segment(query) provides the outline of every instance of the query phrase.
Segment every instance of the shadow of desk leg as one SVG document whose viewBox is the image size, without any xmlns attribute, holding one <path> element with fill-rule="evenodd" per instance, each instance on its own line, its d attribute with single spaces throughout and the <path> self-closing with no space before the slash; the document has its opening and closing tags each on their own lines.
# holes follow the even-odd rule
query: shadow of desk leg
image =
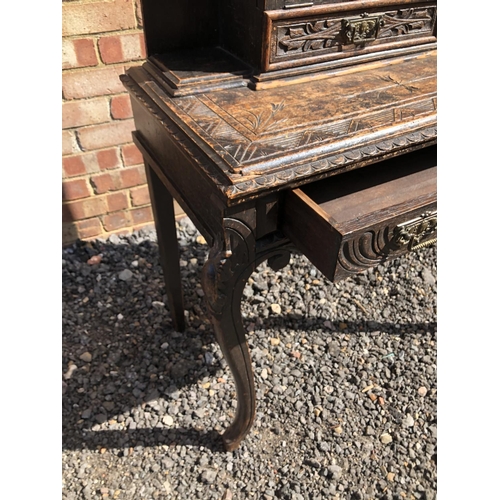
<svg viewBox="0 0 500 500">
<path fill-rule="evenodd" d="M 152 168 L 145 161 L 145 166 L 155 222 L 157 234 L 161 263 L 165 280 L 166 291 L 170 309 L 175 329 L 180 332 L 185 330 L 185 326 L 184 307 L 180 271 L 179 252 L 175 222 L 175 217 L 173 199 L 169 191 L 162 183 Z"/>
</svg>

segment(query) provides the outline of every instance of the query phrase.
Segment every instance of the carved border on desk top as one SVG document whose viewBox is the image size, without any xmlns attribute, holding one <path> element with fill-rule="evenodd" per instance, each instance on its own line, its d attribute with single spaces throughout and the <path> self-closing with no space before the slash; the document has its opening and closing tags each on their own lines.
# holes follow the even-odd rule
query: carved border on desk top
<svg viewBox="0 0 500 500">
<path fill-rule="evenodd" d="M 226 176 L 227 181 L 233 183 L 229 185 L 221 180 L 220 176 L 214 173 L 213 169 L 207 168 L 207 162 L 201 151 L 193 147 L 192 141 L 168 121 L 164 119 L 164 114 L 159 112 L 155 103 L 145 96 L 144 90 L 129 76 L 122 75 L 121 80 L 127 88 L 142 104 L 164 127 L 188 156 L 214 183 L 217 188 L 230 200 L 250 196 L 269 187 L 278 188 L 282 185 L 300 181 L 311 176 L 338 169 L 347 170 L 349 165 L 374 157 L 387 154 L 409 146 L 425 142 L 431 142 L 437 138 L 437 127 L 433 126 L 425 128 L 403 135 L 333 155 L 311 162 L 305 162 L 273 173 L 258 175 L 250 179 L 246 178 L 240 181 L 241 175 L 225 169 L 219 174 Z M 222 168 L 219 161 L 218 166 Z"/>
<path fill-rule="evenodd" d="M 354 149 L 344 153 L 336 154 L 326 158 L 292 167 L 278 172 L 265 175 L 235 183 L 226 189 L 226 194 L 230 197 L 234 197 L 241 193 L 249 194 L 258 191 L 267 186 L 275 186 L 280 185 L 294 181 L 299 181 L 304 178 L 334 169 L 344 168 L 350 164 L 392 152 L 402 148 L 424 142 L 431 141 L 437 137 L 437 127 L 433 126 L 404 135 L 387 140 Z"/>
<path fill-rule="evenodd" d="M 192 143 L 187 138 L 177 127 L 174 128 L 170 122 L 164 119 L 164 115 L 158 112 L 157 108 L 151 105 L 149 98 L 145 98 L 144 90 L 131 78 L 126 75 L 120 75 L 120 79 L 124 85 L 134 96 L 161 124 L 168 132 L 171 137 L 175 139 L 176 143 L 197 166 L 212 180 L 219 190 L 223 192 L 226 187 L 221 181 L 219 176 L 215 174 L 212 169 L 207 168 L 207 163 L 200 151 L 195 153 L 195 148 L 192 147 Z"/>
<path fill-rule="evenodd" d="M 371 132 L 377 129 L 376 124 L 379 123 L 385 126 L 402 122 L 409 118 L 414 118 L 435 112 L 437 106 L 435 96 L 427 96 L 422 99 L 403 103 L 396 107 L 378 109 L 367 115 L 355 116 L 331 123 L 317 125 L 306 130 L 290 131 L 285 135 L 259 138 L 259 133 L 275 132 L 288 118 L 279 118 L 279 113 L 287 104 L 283 101 L 272 105 L 268 111 L 257 114 L 248 111 L 249 132 L 254 136 L 247 137 L 235 127 L 241 128 L 241 124 L 230 121 L 218 115 L 195 95 L 175 102 L 178 108 L 185 112 L 205 134 L 208 142 L 217 143 L 222 151 L 231 158 L 230 165 L 236 171 L 261 161 L 267 162 L 278 156 L 326 144 L 332 141 L 345 140 L 350 136 L 364 130 Z M 410 94 L 418 88 L 402 81 L 390 80 L 394 86 L 403 88 Z"/>
<path fill-rule="evenodd" d="M 346 49 L 353 50 L 355 45 L 346 42 L 343 32 L 343 21 L 368 16 L 372 17 L 376 16 L 380 17 L 380 28 L 377 35 L 376 40 L 398 39 L 410 35 L 420 35 L 425 36 L 432 35 L 436 16 L 436 7 L 426 7 L 410 8 L 387 11 L 372 12 L 354 16 L 347 13 L 333 17 L 329 17 L 311 20 L 310 18 L 296 19 L 285 22 L 274 22 L 274 32 L 272 36 L 273 51 L 270 57 L 271 62 L 301 54 L 329 51 L 336 50 L 341 52 Z"/>
<path fill-rule="evenodd" d="M 284 156 L 296 162 L 301 154 L 312 156 L 313 151 L 332 146 L 339 147 L 353 135 L 376 134 L 379 129 L 389 126 L 399 126 L 421 118 L 424 120 L 434 114 L 437 106 L 434 87 L 435 73 L 422 69 L 421 58 L 415 57 L 404 61 L 404 67 L 392 73 L 392 68 L 378 68 L 367 75 L 373 85 L 372 90 L 366 91 L 360 87 L 355 89 L 356 94 L 334 100 L 327 111 L 318 116 L 303 111 L 307 106 L 297 106 L 298 98 L 287 99 L 287 94 L 279 91 L 275 102 L 268 99 L 252 108 L 247 98 L 240 107 L 227 108 L 226 99 L 238 99 L 243 91 L 237 91 L 172 98 L 153 81 L 146 81 L 140 85 L 141 90 L 188 136 L 192 138 L 205 153 L 216 162 L 221 172 L 233 182 L 238 181 L 238 176 L 274 170 L 279 161 L 282 165 Z M 323 91 L 324 82 L 316 82 L 304 87 L 304 97 Z M 358 106 L 349 111 L 349 100 L 359 95 Z M 337 92 L 341 90 L 334 78 L 328 91 Z M 369 111 L 359 106 L 359 102 L 371 101 Z M 424 68 L 430 68 L 432 64 L 424 64 Z"/>
</svg>

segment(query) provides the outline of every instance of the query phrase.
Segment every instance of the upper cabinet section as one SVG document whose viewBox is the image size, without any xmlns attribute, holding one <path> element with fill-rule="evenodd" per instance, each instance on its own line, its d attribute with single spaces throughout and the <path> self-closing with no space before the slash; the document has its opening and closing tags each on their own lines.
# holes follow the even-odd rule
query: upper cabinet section
<svg viewBox="0 0 500 500">
<path fill-rule="evenodd" d="M 257 89 L 272 85 L 277 81 L 289 81 L 306 74 L 336 70 L 348 66 L 434 49 L 436 45 L 437 2 L 433 1 L 401 0 L 314 0 L 310 1 L 298 0 L 142 0 L 144 29 L 148 56 L 151 62 L 172 59 L 171 53 L 180 50 L 216 49 L 219 58 L 228 53 L 240 60 L 243 66 L 251 68 L 251 87 Z"/>
<path fill-rule="evenodd" d="M 263 71 L 287 68 L 333 60 L 346 60 L 351 57 L 372 54 L 384 51 L 390 56 L 393 49 L 402 49 L 436 41 L 435 33 L 436 17 L 436 4 L 431 2 L 420 4 L 408 2 L 395 5 L 380 1 L 376 2 L 363 2 L 364 6 L 360 8 L 360 2 L 343 3 L 289 10 L 282 10 L 266 12 L 266 40 L 262 60 Z M 373 4 L 372 8 L 365 6 L 369 3 Z"/>
</svg>

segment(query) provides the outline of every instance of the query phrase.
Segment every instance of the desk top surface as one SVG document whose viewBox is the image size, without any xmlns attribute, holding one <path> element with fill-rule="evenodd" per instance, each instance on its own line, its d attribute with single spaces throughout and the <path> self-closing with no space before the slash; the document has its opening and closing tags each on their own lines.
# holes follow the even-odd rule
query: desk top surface
<svg viewBox="0 0 500 500">
<path fill-rule="evenodd" d="M 404 58 L 382 61 L 355 68 L 348 68 L 329 77 L 258 91 L 243 87 L 231 88 L 172 98 L 153 77 L 141 68 L 132 68 L 123 82 L 133 92 L 145 92 L 158 108 L 186 134 L 192 144 L 206 154 L 211 160 L 208 170 L 217 171 L 217 179 L 223 178 L 227 181 L 220 187 L 228 199 L 294 183 L 299 185 L 301 180 L 361 166 L 364 160 L 375 161 L 377 156 L 381 157 L 421 145 L 431 144 L 436 141 L 436 50 Z"/>
</svg>

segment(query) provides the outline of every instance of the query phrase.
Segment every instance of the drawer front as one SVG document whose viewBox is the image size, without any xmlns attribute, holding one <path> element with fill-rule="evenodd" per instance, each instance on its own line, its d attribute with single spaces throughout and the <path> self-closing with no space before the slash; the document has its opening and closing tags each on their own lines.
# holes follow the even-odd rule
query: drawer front
<svg viewBox="0 0 500 500">
<path fill-rule="evenodd" d="M 417 4 L 411 3 L 400 5 L 382 6 L 354 10 L 345 3 L 326 6 L 268 12 L 267 25 L 268 41 L 264 44 L 263 65 L 265 71 L 283 69 L 310 64 L 344 59 L 347 64 L 348 59 L 357 56 L 373 54 L 378 52 L 404 48 L 436 41 L 435 30 L 437 15 L 436 3 L 425 2 Z M 390 56 L 389 52 L 384 57 Z"/>
<path fill-rule="evenodd" d="M 437 206 L 435 202 L 382 225 L 372 227 L 359 234 L 352 235 L 343 239 L 338 252 L 333 277 L 329 279 L 339 280 L 364 271 L 385 261 L 434 243 L 437 241 Z"/>
<path fill-rule="evenodd" d="M 385 261 L 433 243 L 437 240 L 437 204 L 436 167 L 428 167 L 427 163 L 435 163 L 435 146 L 416 152 L 406 154 L 369 167 L 364 167 L 355 172 L 339 175 L 300 189 L 290 190 L 285 197 L 283 220 L 283 232 L 307 258 L 330 280 L 336 281 L 364 271 Z"/>
</svg>

